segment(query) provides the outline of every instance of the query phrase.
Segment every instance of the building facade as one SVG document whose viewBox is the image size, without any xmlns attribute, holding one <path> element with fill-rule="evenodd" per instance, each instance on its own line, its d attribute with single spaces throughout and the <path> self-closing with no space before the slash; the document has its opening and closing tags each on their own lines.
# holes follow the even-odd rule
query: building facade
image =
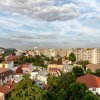
<svg viewBox="0 0 100 100">
<path fill-rule="evenodd" d="M 76 49 L 67 49 L 67 57 L 69 57 L 70 53 L 74 53 L 76 57 L 76 60 L 79 61 L 83 60 L 87 60 L 91 63 L 96 64 L 100 64 L 100 48 L 78 48 Z"/>
<path fill-rule="evenodd" d="M 13 71 L 10 70 L 6 68 L 0 68 L 0 85 L 4 85 L 5 84 L 9 81 L 13 79 Z"/>
</svg>

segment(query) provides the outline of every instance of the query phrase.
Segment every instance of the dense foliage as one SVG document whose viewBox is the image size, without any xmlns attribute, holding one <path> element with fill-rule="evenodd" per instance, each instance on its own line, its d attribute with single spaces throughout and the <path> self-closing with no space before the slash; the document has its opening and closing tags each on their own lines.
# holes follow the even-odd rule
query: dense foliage
<svg viewBox="0 0 100 100">
<path fill-rule="evenodd" d="M 45 89 L 42 89 L 36 86 L 34 82 L 27 77 L 26 78 L 25 77 L 23 81 L 19 83 L 14 91 L 12 91 L 11 96 L 9 100 L 25 100 L 23 99 L 28 100 L 99 100 L 99 98 L 95 95 L 92 93 L 88 91 L 88 89 L 85 84 L 83 84 L 76 82 L 76 78 L 74 74 L 72 73 L 63 73 L 59 76 L 58 77 L 49 75 L 48 80 L 49 87 Z"/>
<path fill-rule="evenodd" d="M 34 63 L 32 64 L 36 66 L 45 67 L 46 68 L 47 66 L 48 65 L 43 62 L 47 61 L 48 63 L 49 60 L 50 59 L 44 56 L 37 55 L 33 57 L 34 56 L 28 55 L 29 56 L 23 55 L 21 55 L 20 58 L 14 61 L 15 64 L 21 64 L 30 63 Z"/>
<path fill-rule="evenodd" d="M 100 68 L 96 70 L 95 75 L 100 77 Z"/>
<path fill-rule="evenodd" d="M 5 49 L 4 53 L 6 57 L 7 56 L 11 54 L 14 55 L 16 50 L 17 49 L 11 48 L 7 48 L 9 49 Z"/>
<path fill-rule="evenodd" d="M 85 71 L 86 69 L 86 65 L 90 63 L 89 62 L 88 60 L 83 60 L 81 63 L 81 64 L 84 69 Z"/>
<path fill-rule="evenodd" d="M 11 96 L 9 100 L 45 100 L 46 90 L 44 90 L 38 87 L 33 83 L 35 82 L 31 82 L 33 81 L 28 78 L 26 80 L 26 77 L 23 81 L 18 84 L 16 88 L 11 94 Z"/>
<path fill-rule="evenodd" d="M 76 57 L 74 53 L 70 53 L 69 58 L 70 61 L 75 62 L 76 61 Z"/>
<path fill-rule="evenodd" d="M 57 77 L 51 76 L 49 76 L 48 81 L 48 82 L 50 85 L 50 90 L 49 90 L 47 95 L 45 95 L 49 98 L 46 100 L 99 100 L 99 98 L 95 95 L 92 93 L 88 91 L 88 89 L 85 84 L 83 84 L 76 82 L 76 78 L 74 74 L 72 73 L 61 73 L 63 74 Z"/>
<path fill-rule="evenodd" d="M 77 67 L 73 67 L 73 73 L 74 73 L 76 77 L 78 77 L 82 75 L 84 75 L 84 71 L 81 67 L 75 66 Z"/>
</svg>

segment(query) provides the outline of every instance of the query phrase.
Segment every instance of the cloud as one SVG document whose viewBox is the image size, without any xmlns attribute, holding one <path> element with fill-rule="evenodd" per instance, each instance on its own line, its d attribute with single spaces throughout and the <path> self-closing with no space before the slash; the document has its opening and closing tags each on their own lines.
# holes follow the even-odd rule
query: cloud
<svg viewBox="0 0 100 100">
<path fill-rule="evenodd" d="M 68 4 L 65 4 L 60 6 L 56 6 L 54 5 L 55 3 L 54 1 L 56 0 L 0 0 L 0 9 L 6 11 L 10 12 L 11 14 L 18 15 L 25 15 L 34 19 L 34 20 L 47 21 L 63 21 L 72 19 L 78 16 L 79 14 L 78 10 L 78 6 L 72 3 Z"/>
<path fill-rule="evenodd" d="M 99 0 L 0 0 L 0 37 L 6 37 L 1 39 L 0 40 L 0 45 L 4 45 L 4 46 L 25 48 L 37 46 L 40 47 L 62 48 L 71 47 L 87 47 L 100 46 L 100 5 Z"/>
<path fill-rule="evenodd" d="M 36 36 L 41 39 L 50 39 L 50 41 L 53 39 L 57 39 L 58 37 L 57 33 L 51 33 L 53 32 L 49 33 L 41 33 L 40 35 Z"/>
<path fill-rule="evenodd" d="M 35 37 L 28 35 L 13 35 L 12 38 L 21 39 L 33 39 Z"/>
</svg>

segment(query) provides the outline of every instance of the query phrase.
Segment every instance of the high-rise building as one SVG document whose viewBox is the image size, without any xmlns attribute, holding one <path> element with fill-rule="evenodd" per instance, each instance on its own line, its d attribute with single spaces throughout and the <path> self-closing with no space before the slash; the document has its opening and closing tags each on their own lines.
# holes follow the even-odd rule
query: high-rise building
<svg viewBox="0 0 100 100">
<path fill-rule="evenodd" d="M 67 49 L 67 57 L 68 57 L 70 53 L 74 53 L 76 57 L 77 62 L 78 61 L 83 60 L 87 60 L 91 63 L 96 64 L 100 64 L 100 48 L 78 48 L 76 49 Z"/>
</svg>

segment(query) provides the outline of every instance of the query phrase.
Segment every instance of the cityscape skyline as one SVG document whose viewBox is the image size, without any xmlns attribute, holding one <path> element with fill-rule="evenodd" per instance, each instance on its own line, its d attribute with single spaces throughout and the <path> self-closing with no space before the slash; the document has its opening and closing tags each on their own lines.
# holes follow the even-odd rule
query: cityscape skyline
<svg viewBox="0 0 100 100">
<path fill-rule="evenodd" d="M 36 47 L 45 48 L 91 48 L 100 47 L 100 22 L 100 8 L 99 10 L 100 5 L 99 0 L 49 0 L 4 0 L 0 0 L 0 46 L 3 47 L 7 47 L 21 49 L 19 48 L 24 49 Z"/>
</svg>

